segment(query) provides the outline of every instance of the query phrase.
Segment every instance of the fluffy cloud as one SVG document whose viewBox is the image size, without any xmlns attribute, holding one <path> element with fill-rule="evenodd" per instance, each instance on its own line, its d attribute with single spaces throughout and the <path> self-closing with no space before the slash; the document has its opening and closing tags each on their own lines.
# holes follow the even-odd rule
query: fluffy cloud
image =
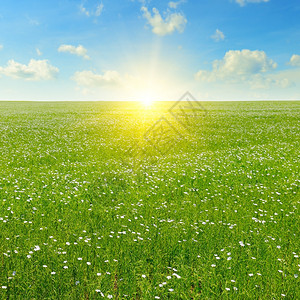
<svg viewBox="0 0 300 300">
<path fill-rule="evenodd" d="M 276 69 L 277 65 L 272 59 L 268 58 L 264 51 L 252 51 L 245 49 L 241 51 L 237 50 L 231 50 L 226 53 L 222 60 L 215 60 L 213 63 L 213 70 L 211 71 L 200 70 L 196 75 L 196 78 L 202 80 L 211 82 L 216 80 L 231 81 L 235 81 L 244 80 L 256 74 L 260 74 L 272 70 Z"/>
<path fill-rule="evenodd" d="M 234 1 L 240 5 L 240 6 L 244 6 L 248 3 L 259 3 L 264 2 L 268 2 L 271 0 L 236 0 Z"/>
<path fill-rule="evenodd" d="M 41 56 L 42 54 L 42 52 L 37 48 L 36 47 L 36 52 L 38 56 Z"/>
<path fill-rule="evenodd" d="M 171 0 L 168 4 L 169 7 L 173 9 L 174 9 L 178 8 L 176 7 L 183 3 L 187 1 L 185 0 L 180 0 L 176 2 L 172 1 Z"/>
<path fill-rule="evenodd" d="M 168 13 L 165 19 L 165 21 L 162 17 L 159 12 L 156 8 L 153 8 L 153 16 L 144 5 L 141 9 L 143 13 L 144 18 L 146 18 L 148 22 L 152 27 L 152 32 L 158 35 L 162 36 L 166 35 L 171 34 L 176 30 L 181 33 L 184 31 L 185 26 L 187 22 L 186 18 L 181 14 L 179 13 Z"/>
<path fill-rule="evenodd" d="M 55 78 L 55 77 L 59 71 L 59 69 L 49 64 L 48 60 L 37 60 L 31 59 L 28 65 L 21 64 L 13 60 L 9 60 L 6 67 L 0 67 L 0 73 L 9 77 L 17 79 L 24 79 L 30 81 L 49 80 Z"/>
<path fill-rule="evenodd" d="M 65 52 L 77 55 L 82 57 L 86 59 L 89 59 L 89 56 L 87 54 L 87 49 L 86 49 L 81 45 L 77 46 L 77 47 L 70 45 L 62 45 L 58 48 L 58 52 Z"/>
<path fill-rule="evenodd" d="M 300 55 L 298 55 L 294 54 L 294 56 L 293 54 L 289 62 L 289 65 L 293 66 L 300 67 Z"/>
<path fill-rule="evenodd" d="M 225 36 L 223 32 L 218 29 L 217 28 L 214 34 L 214 35 L 211 36 L 212 39 L 218 42 L 219 41 L 221 41 L 225 39 Z"/>
<path fill-rule="evenodd" d="M 95 12 L 95 16 L 97 16 L 97 17 L 101 15 L 104 7 L 103 3 L 101 3 L 97 5 Z"/>
<path fill-rule="evenodd" d="M 95 72 L 89 71 L 77 71 L 72 78 L 78 85 L 90 87 L 97 87 L 110 85 L 120 85 L 122 80 L 118 72 L 116 71 L 106 71 L 103 75 L 94 73 Z"/>
<path fill-rule="evenodd" d="M 92 10 L 89 10 L 82 4 L 79 6 L 80 12 L 88 17 L 93 16 L 99 17 L 102 13 L 104 6 L 102 2 L 98 4 L 97 4 L 96 8 Z"/>
</svg>

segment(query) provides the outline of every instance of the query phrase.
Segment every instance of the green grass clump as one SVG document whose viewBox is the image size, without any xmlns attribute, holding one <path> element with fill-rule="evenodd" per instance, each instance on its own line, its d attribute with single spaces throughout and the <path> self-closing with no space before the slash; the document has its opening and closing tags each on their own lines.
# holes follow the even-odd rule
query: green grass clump
<svg viewBox="0 0 300 300">
<path fill-rule="evenodd" d="M 150 109 L 144 109 L 138 103 L 118 102 L 73 103 L 0 102 L 0 299 L 94 299 L 100 297 L 119 299 L 263 299 L 300 299 L 299 280 L 300 271 L 299 164 L 300 102 L 205 102 L 206 114 L 191 115 L 187 129 L 167 111 L 173 103 L 157 103 Z M 162 116 L 172 125 L 172 129 L 152 147 L 145 139 L 145 134 Z M 142 147 L 144 152 L 130 152 L 131 147 Z M 168 149 L 163 155 L 157 150 Z"/>
</svg>

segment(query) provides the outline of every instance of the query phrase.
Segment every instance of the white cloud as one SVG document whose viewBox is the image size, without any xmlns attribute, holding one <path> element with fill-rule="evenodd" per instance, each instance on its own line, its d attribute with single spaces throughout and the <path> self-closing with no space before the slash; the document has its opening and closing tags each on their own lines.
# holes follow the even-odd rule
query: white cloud
<svg viewBox="0 0 300 300">
<path fill-rule="evenodd" d="M 36 52 L 38 56 L 41 56 L 42 54 L 42 52 L 37 48 L 36 47 Z"/>
<path fill-rule="evenodd" d="M 94 73 L 95 72 L 89 71 L 77 71 L 72 78 L 78 85 L 90 87 L 97 87 L 110 85 L 120 85 L 122 80 L 120 74 L 116 71 L 105 71 L 103 75 Z"/>
<path fill-rule="evenodd" d="M 294 54 L 294 56 L 293 54 L 289 62 L 289 65 L 293 66 L 300 67 L 300 55 L 298 55 Z"/>
<path fill-rule="evenodd" d="M 214 34 L 214 35 L 211 36 L 212 39 L 216 41 L 216 42 L 221 41 L 225 39 L 225 36 L 223 32 L 218 29 L 217 28 Z"/>
<path fill-rule="evenodd" d="M 176 9 L 178 5 L 179 6 L 181 4 L 186 2 L 186 0 L 180 0 L 176 2 L 172 1 L 171 0 L 168 4 L 169 7 L 173 9 Z"/>
<path fill-rule="evenodd" d="M 196 75 L 196 78 L 202 80 L 211 82 L 216 80 L 231 81 L 236 81 L 245 80 L 249 77 L 258 74 L 264 73 L 268 71 L 276 69 L 277 65 L 272 59 L 268 58 L 265 52 L 257 50 L 253 51 L 245 49 L 241 51 L 237 50 L 231 50 L 226 53 L 222 60 L 215 60 L 213 63 L 213 70 L 211 71 L 200 70 Z"/>
<path fill-rule="evenodd" d="M 104 7 L 103 3 L 101 3 L 97 5 L 95 13 L 95 17 L 96 15 L 97 17 L 101 15 L 102 12 Z"/>
<path fill-rule="evenodd" d="M 76 47 L 72 45 L 62 45 L 58 48 L 58 52 L 65 52 L 77 55 L 82 57 L 86 59 L 89 59 L 89 56 L 87 54 L 87 49 L 86 49 L 81 45 L 80 45 Z"/>
<path fill-rule="evenodd" d="M 92 16 L 99 17 L 102 13 L 104 6 L 102 2 L 100 3 L 98 3 L 95 9 L 88 10 L 82 3 L 79 7 L 80 12 L 88 17 Z"/>
<path fill-rule="evenodd" d="M 240 6 L 244 6 L 248 3 L 259 3 L 264 2 L 268 2 L 271 0 L 236 0 L 234 1 L 240 5 Z"/>
<path fill-rule="evenodd" d="M 181 14 L 179 13 L 168 13 L 165 19 L 165 21 L 162 17 L 159 12 L 156 8 L 153 8 L 153 17 L 152 15 L 144 5 L 141 9 L 144 14 L 143 13 L 144 18 L 146 18 L 148 22 L 152 27 L 152 32 L 158 35 L 162 36 L 166 35 L 171 34 L 176 30 L 181 33 L 184 31 L 185 26 L 187 22 L 186 18 Z"/>
<path fill-rule="evenodd" d="M 269 89 L 272 87 L 286 88 L 292 85 L 291 81 L 288 78 L 280 76 L 277 74 L 261 75 L 263 74 L 255 74 L 249 81 L 250 87 L 253 89 Z"/>
<path fill-rule="evenodd" d="M 13 60 L 9 60 L 6 67 L 0 67 L 0 73 L 9 77 L 17 79 L 24 79 L 30 81 L 49 80 L 55 78 L 59 70 L 58 68 L 53 66 L 49 64 L 48 60 L 37 60 L 31 59 L 28 65 L 21 64 Z"/>
<path fill-rule="evenodd" d="M 83 5 L 82 3 L 79 8 L 81 13 L 84 14 L 89 17 L 90 15 L 90 13 Z"/>
</svg>

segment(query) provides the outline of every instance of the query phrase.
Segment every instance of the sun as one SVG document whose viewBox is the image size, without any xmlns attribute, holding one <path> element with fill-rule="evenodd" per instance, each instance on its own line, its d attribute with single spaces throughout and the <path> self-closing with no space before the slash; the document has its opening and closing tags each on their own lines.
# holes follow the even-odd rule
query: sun
<svg viewBox="0 0 300 300">
<path fill-rule="evenodd" d="M 141 96 L 139 100 L 144 107 L 146 108 L 150 108 L 152 105 L 154 101 L 154 95 L 151 93 L 145 92 L 147 93 L 145 93 Z"/>
</svg>

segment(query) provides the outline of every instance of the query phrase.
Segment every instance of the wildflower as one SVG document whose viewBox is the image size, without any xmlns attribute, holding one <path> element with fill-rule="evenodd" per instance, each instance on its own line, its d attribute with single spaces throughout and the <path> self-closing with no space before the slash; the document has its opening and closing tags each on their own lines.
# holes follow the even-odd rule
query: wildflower
<svg viewBox="0 0 300 300">
<path fill-rule="evenodd" d="M 249 276 L 251 277 L 255 274 L 252 273 L 250 273 Z"/>
<path fill-rule="evenodd" d="M 146 274 L 145 276 L 143 273 L 142 278 L 146 278 Z"/>
<path fill-rule="evenodd" d="M 7 289 L 7 286 L 2 286 L 2 289 Z"/>
<path fill-rule="evenodd" d="M 211 267 L 216 267 L 216 265 L 214 264 L 212 264 Z"/>
<path fill-rule="evenodd" d="M 171 274 L 179 279 L 181 278 L 181 276 L 175 273 Z"/>
<path fill-rule="evenodd" d="M 53 271 L 52 270 L 51 275 L 55 275 L 57 273 Z"/>
</svg>

